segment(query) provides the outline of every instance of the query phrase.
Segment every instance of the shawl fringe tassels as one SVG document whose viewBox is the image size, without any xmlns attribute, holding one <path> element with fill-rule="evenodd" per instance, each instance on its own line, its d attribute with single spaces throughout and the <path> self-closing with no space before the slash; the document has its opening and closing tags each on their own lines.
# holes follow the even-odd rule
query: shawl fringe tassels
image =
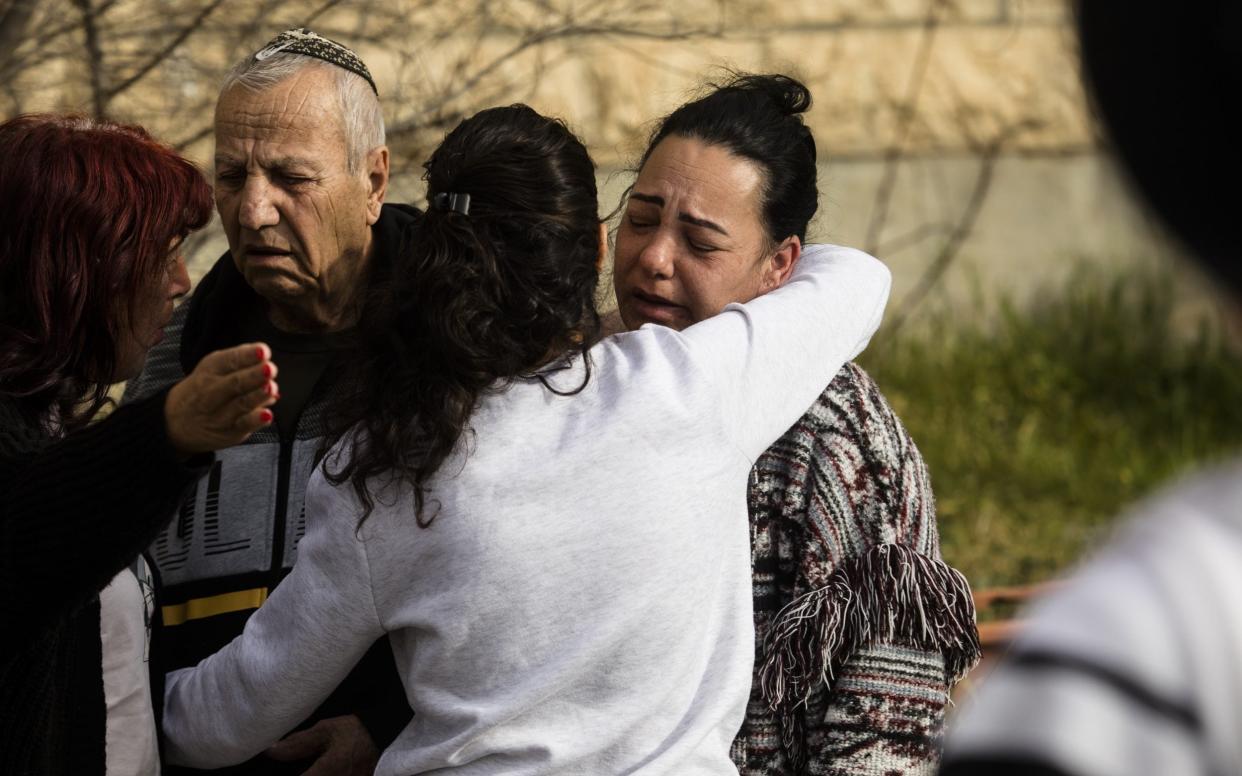
<svg viewBox="0 0 1242 776">
<path fill-rule="evenodd" d="M 807 703 L 813 690 L 821 683 L 831 686 L 840 667 L 860 648 L 886 643 L 940 652 L 945 660 L 946 687 L 958 682 L 981 658 L 973 599 L 965 576 L 948 565 L 898 544 L 881 544 L 839 565 L 824 587 L 808 592 L 784 607 L 776 616 L 764 641 L 764 660 L 760 670 L 760 688 L 771 709 L 783 719 L 783 741 L 796 771 L 802 768 L 804 756 L 801 750 L 797 709 Z"/>
</svg>

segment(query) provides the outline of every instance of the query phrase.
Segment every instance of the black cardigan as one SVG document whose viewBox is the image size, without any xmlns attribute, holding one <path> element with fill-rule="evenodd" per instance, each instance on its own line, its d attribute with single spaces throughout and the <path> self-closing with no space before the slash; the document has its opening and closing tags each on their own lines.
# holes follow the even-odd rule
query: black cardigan
<svg viewBox="0 0 1242 776">
<path fill-rule="evenodd" d="M 166 392 L 117 410 L 107 419 L 55 440 L 11 400 L 0 397 L 0 634 L 0 773 L 7 775 L 104 774 L 105 710 L 102 677 L 98 594 L 114 576 L 131 563 L 175 511 L 185 492 L 211 461 L 211 456 L 197 457 L 191 465 L 181 463 L 166 436 L 163 408 Z"/>
</svg>

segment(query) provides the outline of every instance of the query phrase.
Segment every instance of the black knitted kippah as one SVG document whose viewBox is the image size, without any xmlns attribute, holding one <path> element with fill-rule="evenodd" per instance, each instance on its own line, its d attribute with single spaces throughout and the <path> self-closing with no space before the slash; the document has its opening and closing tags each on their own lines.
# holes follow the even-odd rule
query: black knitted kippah
<svg viewBox="0 0 1242 776">
<path fill-rule="evenodd" d="M 353 51 L 343 45 L 304 28 L 295 28 L 284 31 L 271 40 L 266 46 L 254 54 L 254 60 L 261 61 L 280 53 L 297 54 L 313 57 L 340 67 L 352 72 L 366 80 L 373 90 L 378 95 L 375 83 L 367 67 Z"/>
</svg>

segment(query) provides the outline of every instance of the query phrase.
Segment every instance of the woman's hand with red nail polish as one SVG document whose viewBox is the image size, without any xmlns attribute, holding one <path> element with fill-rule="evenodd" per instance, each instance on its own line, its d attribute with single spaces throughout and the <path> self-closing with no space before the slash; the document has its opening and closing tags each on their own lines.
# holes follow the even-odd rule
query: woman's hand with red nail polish
<svg viewBox="0 0 1242 776">
<path fill-rule="evenodd" d="M 265 344 L 251 343 L 211 353 L 203 358 L 193 372 L 170 390 L 165 402 L 165 415 L 168 437 L 179 453 L 186 456 L 220 449 L 241 443 L 254 432 L 272 422 L 273 414 L 269 408 L 279 397 L 279 389 L 274 379 L 277 373 L 276 365 L 270 361 L 271 351 Z"/>
</svg>

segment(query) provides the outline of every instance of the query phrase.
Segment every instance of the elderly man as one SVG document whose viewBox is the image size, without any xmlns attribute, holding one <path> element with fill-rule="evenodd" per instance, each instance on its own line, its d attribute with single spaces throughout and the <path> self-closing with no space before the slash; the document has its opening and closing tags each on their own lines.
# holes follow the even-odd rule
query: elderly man
<svg viewBox="0 0 1242 776">
<path fill-rule="evenodd" d="M 166 339 L 151 352 L 142 375 L 127 389 L 126 400 L 140 398 L 182 378 L 206 352 L 253 339 L 269 343 L 281 371 L 274 425 L 243 444 L 220 453 L 215 466 L 151 550 L 159 581 L 162 622 L 153 639 L 153 667 L 156 674 L 192 665 L 221 648 L 241 632 L 247 619 L 292 567 L 304 527 L 303 496 L 325 428 L 325 409 L 334 389 L 334 364 L 358 318 L 369 279 L 384 266 L 419 213 L 408 206 L 383 205 L 390 171 L 382 115 L 373 80 L 365 65 L 347 48 L 305 30 L 289 30 L 235 67 L 225 79 L 215 114 L 215 198 L 229 247 L 166 329 Z M 302 773 L 313 759 L 318 773 L 371 773 L 379 753 L 411 717 L 387 643 L 379 642 L 305 727 L 253 761 L 228 773 Z"/>
</svg>

